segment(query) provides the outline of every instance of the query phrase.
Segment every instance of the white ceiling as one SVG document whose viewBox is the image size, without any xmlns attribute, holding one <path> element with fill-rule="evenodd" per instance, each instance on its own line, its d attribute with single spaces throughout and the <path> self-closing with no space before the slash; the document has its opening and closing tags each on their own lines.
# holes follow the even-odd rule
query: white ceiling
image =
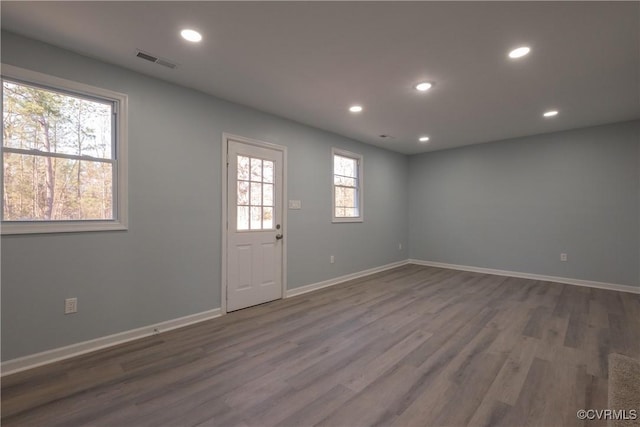
<svg viewBox="0 0 640 427">
<path fill-rule="evenodd" d="M 252 107 L 365 142 L 408 154 L 547 132 L 640 118 L 640 2 L 135 2 L 2 2 L 2 28 Z M 174 71 L 134 57 L 137 48 L 180 64 Z M 199 30 L 205 39 L 199 44 L 190 44 L 179 37 L 178 32 L 185 26 Z M 533 49 L 530 55 L 517 61 L 506 58 L 509 50 L 525 43 Z M 436 82 L 427 93 L 418 93 L 412 86 L 423 80 Z M 554 119 L 542 119 L 541 114 L 552 107 L 561 111 Z M 357 115 L 348 112 L 349 105 L 361 103 L 365 110 Z M 432 138 L 426 145 L 416 139 L 424 133 Z M 382 133 L 394 138 L 380 139 Z"/>
</svg>

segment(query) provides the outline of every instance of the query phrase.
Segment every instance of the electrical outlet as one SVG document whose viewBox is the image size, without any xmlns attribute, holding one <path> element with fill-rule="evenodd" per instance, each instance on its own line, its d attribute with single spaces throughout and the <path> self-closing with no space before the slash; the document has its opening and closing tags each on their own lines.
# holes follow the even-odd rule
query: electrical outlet
<svg viewBox="0 0 640 427">
<path fill-rule="evenodd" d="M 402 243 L 399 242 L 398 245 L 398 250 L 402 250 Z"/>
<path fill-rule="evenodd" d="M 567 254 L 565 253 L 561 253 L 560 255 L 560 259 L 562 262 L 566 262 L 567 260 Z"/>
<path fill-rule="evenodd" d="M 69 314 L 76 313 L 77 311 L 77 302 L 78 304 L 77 298 L 67 298 L 69 299 L 65 299 L 65 307 L 64 312 L 65 314 Z"/>
<path fill-rule="evenodd" d="M 330 263 L 333 264 L 335 263 L 335 258 L 332 254 L 330 257 Z"/>
</svg>

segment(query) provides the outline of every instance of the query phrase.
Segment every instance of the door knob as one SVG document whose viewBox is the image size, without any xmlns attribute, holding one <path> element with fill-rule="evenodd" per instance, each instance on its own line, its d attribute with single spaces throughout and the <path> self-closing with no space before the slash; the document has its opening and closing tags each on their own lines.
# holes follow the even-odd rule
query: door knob
<svg viewBox="0 0 640 427">
<path fill-rule="evenodd" d="M 283 238 L 283 234 L 278 234 L 274 237 L 278 240 L 284 239 Z"/>
</svg>

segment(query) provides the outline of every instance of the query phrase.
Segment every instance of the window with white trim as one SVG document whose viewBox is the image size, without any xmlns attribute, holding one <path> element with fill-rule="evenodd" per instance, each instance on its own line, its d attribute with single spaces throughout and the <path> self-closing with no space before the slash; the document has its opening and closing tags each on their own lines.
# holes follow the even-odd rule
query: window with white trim
<svg viewBox="0 0 640 427">
<path fill-rule="evenodd" d="M 92 231 L 126 229 L 127 222 L 126 201 L 126 119 L 127 97 L 121 94 L 15 67 L 2 65 L 2 110 L 3 114 L 2 167 L 2 234 Z"/>
<path fill-rule="evenodd" d="M 338 149 L 332 147 L 333 177 L 333 198 L 332 196 L 333 209 L 332 218 L 333 222 L 363 222 L 363 156 L 361 155 Z"/>
</svg>

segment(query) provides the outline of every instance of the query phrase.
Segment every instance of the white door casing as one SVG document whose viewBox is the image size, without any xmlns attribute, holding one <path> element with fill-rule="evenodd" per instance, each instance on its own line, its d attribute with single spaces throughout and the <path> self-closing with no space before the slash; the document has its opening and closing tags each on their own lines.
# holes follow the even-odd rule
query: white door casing
<svg viewBox="0 0 640 427">
<path fill-rule="evenodd" d="M 227 151 L 226 196 L 226 218 L 225 237 L 226 245 L 223 249 L 223 297 L 227 297 L 223 304 L 223 311 L 233 311 L 281 298 L 284 294 L 284 254 L 285 244 L 284 179 L 286 150 L 282 147 L 238 137 L 225 136 L 224 140 Z"/>
</svg>

